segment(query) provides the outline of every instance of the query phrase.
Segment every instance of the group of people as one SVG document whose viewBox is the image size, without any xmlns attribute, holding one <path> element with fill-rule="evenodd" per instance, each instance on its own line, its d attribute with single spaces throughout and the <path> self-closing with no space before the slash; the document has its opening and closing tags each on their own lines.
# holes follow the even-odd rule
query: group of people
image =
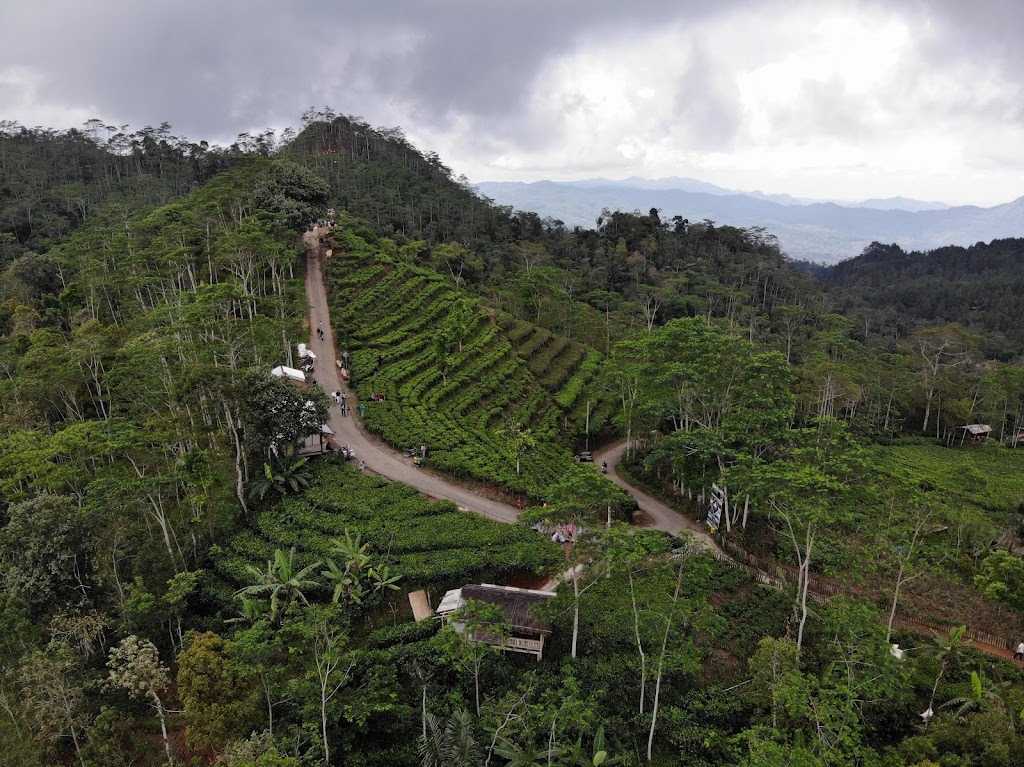
<svg viewBox="0 0 1024 767">
<path fill-rule="evenodd" d="M 551 540 L 556 543 L 563 546 L 568 542 L 574 542 L 577 530 L 573 523 L 563 524 L 556 527 L 551 536 Z"/>
<path fill-rule="evenodd" d="M 382 402 L 386 401 L 386 394 L 382 393 L 371 393 L 371 400 L 374 402 Z"/>
<path fill-rule="evenodd" d="M 340 390 L 335 390 L 330 393 L 331 402 L 334 405 L 340 406 L 341 413 L 343 417 L 347 416 L 348 409 L 347 402 L 347 394 Z"/>
</svg>

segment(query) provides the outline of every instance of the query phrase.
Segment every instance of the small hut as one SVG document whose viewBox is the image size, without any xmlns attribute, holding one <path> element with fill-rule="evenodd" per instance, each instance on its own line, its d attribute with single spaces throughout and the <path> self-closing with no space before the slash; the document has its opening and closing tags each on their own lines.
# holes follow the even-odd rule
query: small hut
<svg viewBox="0 0 1024 767">
<path fill-rule="evenodd" d="M 963 433 L 961 439 L 961 446 L 965 443 L 970 444 L 982 444 L 986 442 L 990 432 L 992 431 L 992 427 L 984 424 L 971 424 L 959 428 Z"/>
<path fill-rule="evenodd" d="M 539 603 L 556 597 L 556 593 L 550 592 L 489 584 L 468 585 L 447 592 L 436 611 L 442 619 L 452 624 L 458 633 L 463 633 L 464 625 L 455 617 L 455 613 L 471 599 L 496 605 L 501 609 L 510 625 L 511 631 L 509 637 L 499 638 L 486 633 L 471 636 L 470 641 L 482 641 L 501 646 L 503 650 L 533 654 L 539 662 L 542 656 L 545 637 L 551 633 L 551 624 L 532 616 L 532 608 Z"/>
<path fill-rule="evenodd" d="M 308 435 L 304 440 L 298 451 L 299 455 L 317 455 L 329 452 L 335 448 L 330 438 L 336 434 L 327 423 L 321 425 L 319 433 Z"/>
</svg>

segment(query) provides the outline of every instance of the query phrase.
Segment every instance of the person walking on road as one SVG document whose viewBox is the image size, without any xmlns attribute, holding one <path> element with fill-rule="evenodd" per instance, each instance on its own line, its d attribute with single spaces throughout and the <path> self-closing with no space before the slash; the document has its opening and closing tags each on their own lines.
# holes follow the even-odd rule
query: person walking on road
<svg viewBox="0 0 1024 767">
<path fill-rule="evenodd" d="M 1017 646 L 1013 657 L 1016 660 L 1024 660 L 1024 639 Z"/>
</svg>

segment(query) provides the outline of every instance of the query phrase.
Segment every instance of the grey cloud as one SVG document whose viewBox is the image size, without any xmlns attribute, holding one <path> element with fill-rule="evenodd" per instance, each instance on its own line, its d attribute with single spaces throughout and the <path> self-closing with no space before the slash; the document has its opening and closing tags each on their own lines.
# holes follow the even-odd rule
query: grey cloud
<svg viewBox="0 0 1024 767">
<path fill-rule="evenodd" d="M 991 65 L 1009 80 L 1018 84 L 1024 83 L 1024 47 L 1020 43 L 1021 32 L 1024 28 L 1024 4 L 1017 0 L 905 0 L 894 7 L 903 7 L 912 33 L 925 31 L 921 38 L 928 41 L 923 50 L 932 66 L 946 67 L 952 61 Z M 882 9 L 893 9 L 893 4 L 883 0 L 871 0 L 871 4 Z"/>
<path fill-rule="evenodd" d="M 859 142 L 870 140 L 886 129 L 875 124 L 870 101 L 866 106 L 864 98 L 851 96 L 841 79 L 834 77 L 820 81 L 809 81 L 802 83 L 794 106 L 774 110 L 772 117 L 774 124 L 773 129 L 783 135 L 797 136 L 822 135 L 847 138 Z M 875 94 L 882 101 L 888 100 L 884 94 Z"/>
<path fill-rule="evenodd" d="M 761 13 L 792 6 L 792 0 L 652 0 L 643 3 L 618 0 L 465 0 L 346 2 L 299 0 L 272 3 L 249 0 L 108 0 L 96 4 L 75 0 L 0 0 L 0 72 L 19 66 L 44 76 L 34 93 L 43 106 L 94 109 L 96 118 L 137 127 L 169 120 L 177 132 L 195 139 L 229 140 L 240 131 L 296 124 L 310 105 L 329 105 L 340 113 L 360 114 L 373 124 L 402 124 L 411 134 L 442 134 L 458 120 L 471 126 L 459 151 L 474 159 L 544 150 L 565 141 L 559 126 L 539 123 L 526 102 L 547 64 L 580 46 L 596 49 L 678 24 L 694 30 L 704 20 L 747 9 Z M 925 51 L 936 70 L 953 61 L 989 61 L 1009 82 L 1024 83 L 1024 49 L 1015 39 L 1024 27 L 1024 2 L 1005 0 L 835 0 L 840 7 L 860 5 L 902 15 L 913 33 L 927 29 L 935 40 Z M 663 119 L 663 135 L 683 134 L 692 150 L 727 150 L 738 141 L 741 117 L 733 84 L 698 48 L 673 100 L 673 117 Z M 837 137 L 872 130 L 837 92 L 811 88 L 803 96 L 809 114 L 782 116 Z M 1021 122 L 1024 118 L 1022 103 L 980 103 L 966 99 L 949 109 L 981 111 L 997 120 Z M 899 71 L 879 99 L 913 100 L 912 71 Z M 0 119 L 14 117 L 23 93 L 13 86 L 0 86 Z M 599 169 L 622 158 L 591 158 Z"/>
<path fill-rule="evenodd" d="M 692 53 L 686 73 L 679 85 L 675 98 L 675 112 L 679 120 L 672 128 L 675 132 L 684 131 L 690 148 L 700 150 L 721 150 L 730 148 L 739 132 L 741 121 L 738 92 L 735 83 L 721 75 L 702 47 L 696 46 Z"/>
<path fill-rule="evenodd" d="M 638 5 L 611 0 L 577 0 L 498 3 L 464 0 L 443 2 L 335 3 L 312 0 L 284 3 L 186 0 L 156 3 L 110 0 L 98 6 L 71 0 L 51 1 L 45 14 L 34 4 L 2 0 L 0 27 L 5 29 L 5 44 L 0 51 L 0 70 L 17 65 L 28 66 L 48 78 L 42 90 L 46 100 L 68 105 L 95 103 L 100 118 L 139 125 L 167 120 L 193 137 L 222 136 L 261 124 L 295 123 L 305 106 L 328 103 L 339 111 L 364 114 L 372 123 L 392 102 L 406 105 L 416 117 L 441 130 L 455 114 L 495 120 L 496 132 L 512 136 L 530 132 L 520 119 L 524 97 L 544 62 L 581 39 L 614 36 L 624 29 L 642 29 L 673 18 L 717 13 L 736 4 L 658 1 Z"/>
</svg>

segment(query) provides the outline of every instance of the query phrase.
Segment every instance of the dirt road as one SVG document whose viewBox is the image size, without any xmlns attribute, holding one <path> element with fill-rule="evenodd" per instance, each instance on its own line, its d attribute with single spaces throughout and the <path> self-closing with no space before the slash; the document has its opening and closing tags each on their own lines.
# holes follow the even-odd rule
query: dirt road
<svg viewBox="0 0 1024 767">
<path fill-rule="evenodd" d="M 350 389 L 340 378 L 323 272 L 322 250 L 318 240 L 328 232 L 319 229 L 306 233 L 307 255 L 306 292 L 310 315 L 310 347 L 317 356 L 315 379 L 328 391 L 340 390 L 346 393 L 351 415 L 343 417 L 339 406 L 331 406 L 329 423 L 340 445 L 346 445 L 356 451 L 357 460 L 365 461 L 367 469 L 390 479 L 411 485 L 430 497 L 454 501 L 459 507 L 505 522 L 514 523 L 519 516 L 516 508 L 483 497 L 420 470 L 400 453 L 384 446 L 364 435 L 358 417 L 358 399 L 354 389 Z M 654 528 L 676 534 L 686 529 L 703 545 L 714 547 L 714 543 L 699 523 L 690 520 L 654 498 L 630 486 L 616 474 L 615 467 L 627 446 L 622 442 L 608 448 L 594 456 L 597 463 L 607 459 L 609 466 L 608 477 L 636 498 L 642 510 L 655 519 Z M 324 330 L 324 340 L 320 341 L 316 332 L 317 328 Z"/>
<path fill-rule="evenodd" d="M 517 508 L 488 499 L 422 471 L 401 454 L 370 439 L 363 432 L 357 416 L 343 417 L 339 406 L 331 405 L 329 423 L 340 445 L 346 445 L 356 451 L 358 460 L 364 461 L 368 470 L 392 480 L 411 485 L 431 498 L 452 500 L 460 508 L 506 523 L 515 523 L 518 518 Z M 352 413 L 358 413 L 358 400 L 354 389 L 350 389 L 340 378 L 323 274 L 323 265 L 319 237 L 327 234 L 326 229 L 306 232 L 307 256 L 306 291 L 310 314 L 310 347 L 317 356 L 315 378 L 328 392 L 336 390 L 344 391 Z M 616 467 L 626 449 L 626 442 L 619 442 L 593 454 L 596 464 L 607 461 L 609 478 L 636 499 L 641 509 L 656 521 L 652 528 L 676 534 L 687 530 L 698 544 L 713 549 L 719 549 L 702 524 L 681 514 L 662 502 L 626 483 L 616 472 Z M 972 645 L 984 652 L 1010 660 L 1013 653 L 975 640 Z M 907 625 L 910 629 L 926 634 L 935 632 L 927 627 Z M 324 331 L 324 340 L 320 341 L 316 332 L 318 327 Z"/>
<path fill-rule="evenodd" d="M 307 257 L 306 292 L 310 315 L 310 347 L 317 357 L 314 377 L 328 393 L 335 390 L 346 392 L 351 415 L 343 418 L 340 407 L 332 404 L 329 423 L 340 445 L 346 445 L 356 451 L 356 460 L 364 461 L 368 470 L 392 480 L 413 486 L 431 498 L 452 500 L 461 508 L 507 523 L 516 523 L 518 516 L 517 508 L 487 499 L 420 470 L 399 452 L 384 447 L 367 437 L 362 431 L 358 417 L 358 399 L 355 391 L 340 379 L 333 333 L 330 321 L 328 301 L 323 276 L 323 267 L 319 237 L 326 234 L 326 230 L 315 230 L 307 233 L 304 238 L 308 248 Z M 324 340 L 320 341 L 317 335 L 317 328 L 323 328 Z"/>
</svg>

